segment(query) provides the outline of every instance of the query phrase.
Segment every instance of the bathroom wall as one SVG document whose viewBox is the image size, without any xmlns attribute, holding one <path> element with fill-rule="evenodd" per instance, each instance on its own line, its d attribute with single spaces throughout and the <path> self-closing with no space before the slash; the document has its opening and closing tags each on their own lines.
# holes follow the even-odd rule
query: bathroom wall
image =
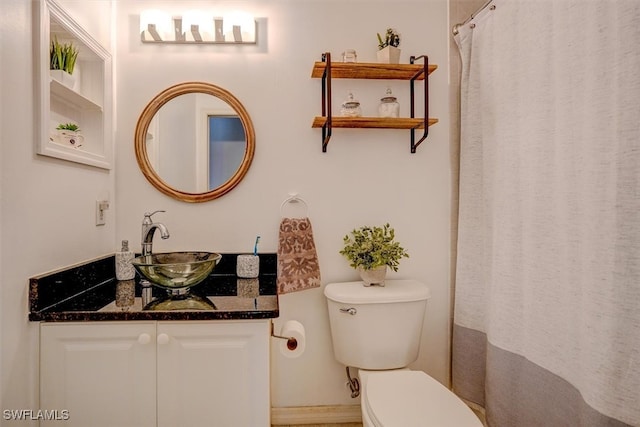
<svg viewBox="0 0 640 427">
<path fill-rule="evenodd" d="M 107 225 L 95 227 L 95 199 L 106 197 L 114 202 L 115 189 L 114 172 L 102 170 L 56 159 L 36 155 L 34 148 L 35 129 L 34 78 L 32 53 L 33 41 L 32 8 L 37 9 L 40 3 L 29 0 L 1 0 L 0 5 L 0 66 L 2 78 L 0 82 L 0 227 L 0 343 L 1 409 L 36 409 L 38 368 L 37 324 L 27 322 L 28 280 L 30 276 L 101 255 L 113 251 L 115 240 L 115 211 L 112 207 L 107 213 Z M 90 29 L 94 35 L 106 48 L 110 48 L 111 3 L 106 0 L 83 1 L 79 0 L 61 0 L 72 16 Z"/>
<path fill-rule="evenodd" d="M 201 1 L 166 2 L 122 0 L 117 2 L 117 53 L 116 210 L 116 240 L 129 239 L 135 249 L 139 243 L 140 225 L 145 211 L 167 210 L 154 218 L 168 226 L 172 238 L 154 242 L 155 251 L 197 249 L 220 251 L 251 251 L 256 234 L 261 236 L 260 251 L 276 251 L 280 217 L 302 212 L 289 205 L 281 212 L 280 205 L 290 191 L 298 192 L 307 202 L 317 245 L 323 284 L 358 279 L 341 254 L 342 237 L 354 227 L 392 223 L 398 239 L 411 255 L 390 278 L 416 278 L 430 285 L 433 294 L 428 306 L 420 355 L 413 367 L 423 369 L 447 385 L 449 365 L 449 327 L 450 173 L 449 152 L 448 41 L 447 0 L 372 1 L 312 0 L 241 1 L 217 3 Z M 255 126 L 257 145 L 254 161 L 244 180 L 230 193 L 217 200 L 202 204 L 184 204 L 162 195 L 148 183 L 138 169 L 133 148 L 133 134 L 138 117 L 148 101 L 167 86 L 186 81 L 207 81 L 230 90 L 246 106 Z M 430 115 L 441 119 L 415 154 L 409 153 L 409 130 L 335 129 L 326 154 L 321 152 L 321 130 L 310 128 L 313 117 L 320 114 L 320 80 L 310 78 L 312 64 L 327 50 L 336 60 L 344 49 L 355 48 L 360 62 L 376 62 L 376 32 L 384 32 L 387 27 L 394 27 L 402 34 L 402 62 L 408 62 L 409 54 L 427 54 L 439 68 L 431 77 Z M 290 319 L 297 319 L 307 327 L 307 352 L 299 359 L 286 359 L 274 350 L 272 354 L 272 405 L 277 407 L 354 404 L 345 387 L 344 367 L 333 360 L 325 300 L 321 288 L 280 296 L 281 315 L 275 327 Z M 140 44 L 138 24 L 140 10 L 156 6 L 178 13 L 177 7 L 237 7 L 252 12 L 261 22 L 263 36 L 258 46 L 189 46 Z M 352 89 L 361 102 L 365 115 L 374 115 L 379 100 L 389 84 L 401 103 L 401 114 L 408 117 L 409 83 L 333 80 L 334 112 Z"/>
<path fill-rule="evenodd" d="M 266 24 L 266 38 L 256 47 L 212 46 L 192 47 L 140 45 L 137 34 L 139 9 L 149 6 L 173 7 L 174 2 L 121 0 L 115 3 L 117 28 L 115 149 L 115 169 L 110 172 L 34 154 L 34 81 L 32 51 L 32 8 L 39 5 L 28 0 L 2 0 L 0 4 L 0 63 L 3 78 L 0 82 L 0 200 L 0 318 L 1 408 L 37 408 L 37 325 L 27 323 L 27 278 L 33 275 L 111 252 L 123 237 L 137 245 L 143 212 L 154 209 L 168 210 L 158 216 L 173 232 L 169 240 L 156 242 L 156 250 L 195 249 L 234 251 L 251 250 L 256 233 L 261 235 L 261 251 L 276 251 L 280 204 L 290 191 L 297 191 L 308 202 L 319 254 L 323 284 L 358 278 L 339 253 L 343 234 L 360 225 L 391 222 L 399 239 L 411 255 L 391 277 L 423 279 L 434 293 L 428 308 L 420 357 L 415 364 L 446 384 L 448 376 L 449 260 L 449 129 L 447 45 L 447 0 L 379 1 L 295 0 L 223 2 L 220 7 L 241 7 L 251 11 Z M 206 204 L 184 204 L 165 197 L 148 184 L 137 168 L 133 150 L 134 123 L 148 100 L 170 84 L 190 80 L 210 81 L 231 91 L 242 101 L 253 118 L 257 139 L 256 157 L 244 181 L 233 192 Z M 382 32 L 390 25 L 402 33 L 402 61 L 407 63 L 409 54 L 426 54 L 440 67 L 431 77 L 431 115 L 440 119 L 416 154 L 409 154 L 409 131 L 336 129 L 326 154 L 320 150 L 320 130 L 309 127 L 313 117 L 320 114 L 320 81 L 309 77 L 312 65 L 323 51 L 331 51 L 336 59 L 345 48 L 356 48 L 360 61 L 375 61 L 375 32 Z M 352 404 L 344 385 L 344 368 L 333 360 L 325 302 L 321 289 L 281 296 L 281 316 L 275 324 L 295 318 L 307 326 L 307 351 L 301 358 L 288 360 L 273 352 L 273 406 Z M 109 33 L 111 22 L 110 0 L 60 0 L 61 4 L 107 48 L 112 48 Z M 362 103 L 366 114 L 372 114 L 387 85 L 379 81 L 334 81 L 335 110 L 351 88 Z M 105 227 L 94 226 L 95 199 L 106 197 L 112 202 Z M 408 108 L 408 84 L 388 81 L 401 102 L 404 115 Z M 197 0 L 179 2 L 186 8 L 213 4 Z M 285 208 L 284 216 L 298 211 Z"/>
</svg>

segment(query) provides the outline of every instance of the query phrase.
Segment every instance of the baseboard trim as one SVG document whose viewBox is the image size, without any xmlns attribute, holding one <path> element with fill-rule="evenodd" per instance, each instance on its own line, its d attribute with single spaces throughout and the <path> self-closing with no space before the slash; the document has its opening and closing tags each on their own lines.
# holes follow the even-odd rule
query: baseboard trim
<svg viewBox="0 0 640 427">
<path fill-rule="evenodd" d="M 273 407 L 271 410 L 271 425 L 310 424 L 354 423 L 362 422 L 361 410 L 359 405 L 338 405 L 334 406 L 317 406 L 295 407 Z"/>
</svg>

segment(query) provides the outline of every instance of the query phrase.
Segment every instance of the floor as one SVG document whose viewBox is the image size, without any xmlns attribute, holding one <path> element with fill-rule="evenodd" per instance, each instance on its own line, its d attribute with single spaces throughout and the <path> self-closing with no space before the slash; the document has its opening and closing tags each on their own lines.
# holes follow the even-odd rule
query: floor
<svg viewBox="0 0 640 427">
<path fill-rule="evenodd" d="M 271 427 L 361 427 L 364 425 L 361 423 L 338 423 L 334 424 L 306 424 L 302 425 L 298 424 L 294 425 L 274 425 Z M 470 406 L 473 411 L 478 417 L 480 419 L 484 426 L 487 426 L 485 419 L 484 412 L 483 410 L 475 405 L 471 404 Z"/>
</svg>

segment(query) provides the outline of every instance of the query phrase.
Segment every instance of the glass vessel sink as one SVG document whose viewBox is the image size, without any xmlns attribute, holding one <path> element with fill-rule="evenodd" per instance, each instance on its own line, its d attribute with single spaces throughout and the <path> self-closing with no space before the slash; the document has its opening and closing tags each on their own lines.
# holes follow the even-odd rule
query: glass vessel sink
<svg viewBox="0 0 640 427">
<path fill-rule="evenodd" d="M 213 270 L 221 258 L 222 254 L 207 252 L 172 252 L 168 253 L 156 253 L 151 255 L 141 256 L 133 259 L 132 264 L 142 277 L 147 278 L 152 284 L 171 291 L 183 289 L 191 287 L 203 281 Z"/>
</svg>

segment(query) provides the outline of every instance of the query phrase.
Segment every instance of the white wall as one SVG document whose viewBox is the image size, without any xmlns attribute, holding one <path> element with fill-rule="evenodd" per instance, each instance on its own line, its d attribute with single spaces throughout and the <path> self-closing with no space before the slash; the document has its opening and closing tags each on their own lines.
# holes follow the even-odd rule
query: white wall
<svg viewBox="0 0 640 427">
<path fill-rule="evenodd" d="M 168 211 L 155 217 L 170 229 L 171 239 L 155 241 L 155 250 L 201 249 L 226 252 L 251 250 L 256 235 L 261 235 L 260 251 L 276 251 L 281 202 L 294 190 L 307 201 L 319 256 L 323 285 L 336 281 L 355 280 L 357 276 L 339 253 L 344 235 L 354 227 L 391 222 L 399 240 L 411 255 L 391 278 L 413 277 L 430 284 L 433 296 L 428 306 L 422 348 L 415 368 L 423 369 L 445 384 L 448 380 L 449 342 L 449 259 L 450 199 L 447 0 L 392 1 L 294 0 L 219 3 L 218 7 L 238 7 L 248 10 L 267 25 L 259 46 L 188 46 L 140 44 L 137 16 L 145 7 L 216 7 L 216 3 L 201 1 L 166 2 L 121 0 L 117 2 L 117 63 L 116 200 L 117 240 L 128 239 L 136 249 L 144 212 L 159 209 Z M 232 92 L 245 105 L 255 125 L 257 144 L 255 158 L 245 179 L 230 193 L 217 200 L 202 204 L 182 203 L 166 197 L 152 187 L 141 174 L 135 161 L 133 138 L 136 121 L 148 101 L 160 91 L 174 83 L 199 80 L 214 83 Z M 335 60 L 345 48 L 355 48 L 360 62 L 375 62 L 376 32 L 384 32 L 388 26 L 394 27 L 403 35 L 401 61 L 407 62 L 410 54 L 427 54 L 439 68 L 431 77 L 431 116 L 441 119 L 415 155 L 409 153 L 409 131 L 335 129 L 327 153 L 321 153 L 320 130 L 310 128 L 313 117 L 320 114 L 321 81 L 310 77 L 312 65 L 324 51 L 331 51 Z M 321 289 L 280 296 L 281 317 L 276 322 L 277 328 L 287 319 L 298 319 L 307 327 L 307 352 L 299 359 L 286 359 L 274 351 L 272 355 L 272 406 L 296 406 L 358 403 L 350 398 L 345 387 L 344 368 L 333 359 L 325 301 Z M 401 102 L 401 115 L 408 115 L 409 83 L 334 80 L 334 112 L 338 109 L 350 88 L 362 102 L 365 115 L 373 115 L 388 83 Z"/>
<path fill-rule="evenodd" d="M 114 251 L 115 233 L 115 210 L 107 210 L 107 226 L 95 227 L 95 199 L 107 196 L 113 201 L 115 192 L 114 173 L 65 161 L 36 155 L 34 147 L 37 131 L 34 127 L 35 119 L 34 67 L 32 57 L 33 42 L 32 11 L 38 10 L 38 3 L 27 0 L 0 0 L 0 52 L 2 76 L 0 80 L 0 141 L 1 145 L 0 166 L 0 248 L 1 258 L 0 281 L 1 395 L 0 408 L 5 409 L 37 409 L 37 324 L 28 322 L 28 277 Z M 95 37 L 109 50 L 110 46 L 111 5 L 108 0 L 95 0 L 89 3 L 81 0 L 65 0 L 61 2 L 80 23 L 91 30 Z"/>
<path fill-rule="evenodd" d="M 226 251 L 250 251 L 256 234 L 261 234 L 261 251 L 276 251 L 280 204 L 290 191 L 297 191 L 308 202 L 319 254 L 323 284 L 357 278 L 339 252 L 343 235 L 359 225 L 391 222 L 401 242 L 411 254 L 392 277 L 413 277 L 429 283 L 434 293 L 428 309 L 420 358 L 415 365 L 446 383 L 448 377 L 449 257 L 449 192 L 447 66 L 447 0 L 383 1 L 256 1 L 221 3 L 223 7 L 240 6 L 266 21 L 266 36 L 258 47 L 211 46 L 191 47 L 140 45 L 138 35 L 138 11 L 149 4 L 169 7 L 176 2 L 117 1 L 116 170 L 110 172 L 34 154 L 34 109 L 32 45 L 32 2 L 28 0 L 1 0 L 0 5 L 1 114 L 0 195 L 0 268 L 1 408 L 37 408 L 37 326 L 28 322 L 28 277 L 113 251 L 120 238 L 138 242 L 143 212 L 154 209 L 167 209 L 159 218 L 171 229 L 171 239 L 155 242 L 158 250 L 187 248 Z M 139 113 L 153 96 L 173 83 L 192 80 L 205 80 L 230 90 L 243 102 L 254 122 L 258 144 L 255 159 L 244 181 L 234 191 L 215 201 L 194 205 L 171 200 L 151 187 L 138 170 L 133 149 L 133 133 Z M 311 67 L 323 51 L 331 51 L 336 59 L 345 48 L 356 48 L 361 62 L 375 60 L 375 34 L 389 26 L 401 31 L 404 63 L 410 54 L 427 53 L 440 68 L 431 77 L 431 115 L 440 119 L 416 154 L 409 154 L 409 131 L 336 129 L 327 153 L 320 153 L 320 130 L 310 128 L 311 119 L 320 113 L 320 80 L 310 78 Z M 290 406 L 353 403 L 344 387 L 344 368 L 333 360 L 325 302 L 321 289 L 281 296 L 281 316 L 277 323 L 296 318 L 307 326 L 308 340 L 305 356 L 291 360 L 273 353 L 273 406 Z M 109 50 L 110 1 L 109 0 L 66 0 L 59 2 Z M 386 85 L 380 82 L 334 81 L 334 110 L 352 88 L 368 113 L 372 115 Z M 108 195 L 112 202 L 105 227 L 94 226 L 95 199 Z M 389 81 L 405 114 L 408 108 L 408 84 Z M 199 0 L 179 2 L 185 6 L 212 5 Z"/>
</svg>

